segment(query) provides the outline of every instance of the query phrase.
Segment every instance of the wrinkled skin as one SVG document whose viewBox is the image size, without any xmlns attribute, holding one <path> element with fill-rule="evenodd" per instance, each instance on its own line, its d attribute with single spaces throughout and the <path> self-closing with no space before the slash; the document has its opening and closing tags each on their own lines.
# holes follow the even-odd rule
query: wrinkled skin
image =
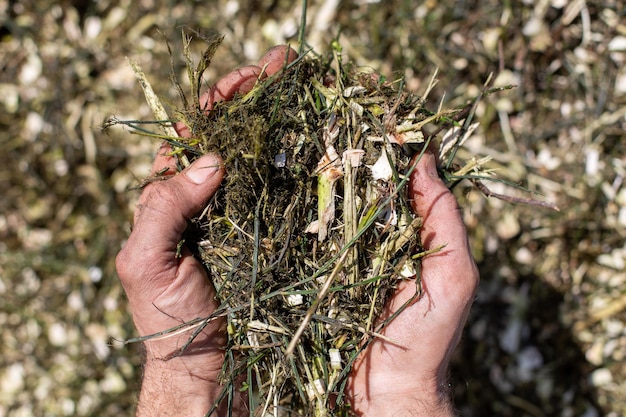
<svg viewBox="0 0 626 417">
<path fill-rule="evenodd" d="M 409 189 L 413 210 L 425 220 L 420 236 L 426 249 L 445 245 L 444 249 L 423 259 L 422 279 L 425 294 L 405 310 L 382 332 L 396 343 L 379 340 L 372 342 L 358 359 L 350 375 L 346 395 L 357 415 L 385 416 L 390 415 L 454 415 L 445 385 L 449 357 L 458 343 L 478 282 L 478 274 L 468 246 L 466 232 L 456 200 L 437 176 L 435 156 L 427 152 L 418 162 L 411 176 Z M 184 247 L 177 258 L 178 245 L 190 219 L 199 213 L 218 188 L 225 174 L 219 155 L 204 155 L 179 174 L 175 174 L 175 164 L 166 144 L 158 151 L 153 167 L 153 172 L 166 172 L 172 176 L 168 180 L 151 183 L 143 190 L 137 205 L 132 233 L 116 260 L 119 277 L 126 292 L 135 325 L 140 335 L 149 335 L 197 318 L 209 316 L 218 307 L 213 286 L 200 262 Z M 225 321 L 217 318 L 207 326 L 182 355 L 171 358 L 188 340 L 190 331 L 164 339 L 145 342 L 146 356 L 143 382 L 137 412 L 139 416 L 158 415 L 204 415 L 216 399 L 222 388 L 217 381 L 224 359 Z M 217 101 L 230 99 L 237 93 L 247 93 L 256 81 L 281 71 L 285 62 L 296 59 L 296 53 L 287 46 L 278 46 L 269 51 L 256 66 L 242 67 L 225 76 L 201 97 L 200 104 L 209 111 Z M 389 316 L 414 295 L 415 283 L 402 282 L 390 299 L 381 319 Z M 234 415 L 248 415 L 246 399 L 236 392 L 233 405 Z M 189 128 L 179 123 L 175 127 L 181 136 L 190 136 Z M 223 401 L 217 415 L 226 415 L 227 403 Z"/>
</svg>

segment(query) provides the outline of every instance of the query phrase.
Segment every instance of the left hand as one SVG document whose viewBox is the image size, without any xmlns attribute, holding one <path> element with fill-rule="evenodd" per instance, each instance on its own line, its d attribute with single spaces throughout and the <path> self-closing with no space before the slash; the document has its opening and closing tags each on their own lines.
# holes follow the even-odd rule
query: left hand
<svg viewBox="0 0 626 417">
<path fill-rule="evenodd" d="M 152 183 L 145 187 L 138 202 L 134 220 L 134 227 L 126 244 L 117 257 L 116 265 L 120 279 L 127 295 L 134 322 L 141 336 L 158 333 L 194 319 L 210 316 L 218 306 L 213 286 L 202 264 L 183 246 L 177 258 L 177 248 L 190 219 L 199 213 L 218 188 L 224 176 L 223 162 L 218 155 L 204 155 L 179 174 L 175 174 L 175 164 L 167 145 L 160 147 L 153 166 L 153 172 L 165 172 L 171 175 L 169 179 Z M 223 388 L 218 381 L 224 361 L 224 347 L 226 343 L 225 320 L 217 319 L 210 323 L 184 352 L 179 351 L 188 340 L 194 329 L 173 336 L 146 341 L 146 364 L 137 415 L 204 415 L 214 403 Z M 285 46 L 279 46 L 270 50 L 261 60 L 258 66 L 243 67 L 228 74 L 200 98 L 200 105 L 209 111 L 217 101 L 230 99 L 237 93 L 246 94 L 257 81 L 282 69 L 287 53 L 289 61 L 295 59 L 296 52 Z M 235 392 L 234 410 L 245 411 L 245 400 Z M 176 128 L 181 136 L 190 137 L 189 128 L 177 123 Z M 228 401 L 223 401 L 217 414 L 224 415 Z"/>
</svg>

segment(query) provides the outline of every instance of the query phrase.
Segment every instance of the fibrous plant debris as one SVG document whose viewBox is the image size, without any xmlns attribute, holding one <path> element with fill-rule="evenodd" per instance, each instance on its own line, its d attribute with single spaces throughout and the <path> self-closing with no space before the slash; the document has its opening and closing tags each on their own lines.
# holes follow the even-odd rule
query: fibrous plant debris
<svg viewBox="0 0 626 417">
<path fill-rule="evenodd" d="M 426 131 L 447 131 L 439 148 L 442 173 L 451 184 L 481 171 L 481 161 L 471 161 L 462 168 L 452 163 L 456 148 L 472 133 L 472 102 L 464 108 L 429 110 L 425 101 L 436 80 L 434 76 L 422 97 L 404 90 L 402 80 L 389 82 L 375 72 L 345 63 L 337 43 L 327 56 L 317 56 L 311 51 L 288 63 L 279 74 L 258 82 L 251 92 L 228 101 L 216 103 L 211 111 L 200 109 L 197 95 L 203 71 L 220 41 L 213 38 L 197 69 L 189 69 L 194 102 L 176 111 L 176 117 L 186 123 L 192 133 L 192 138 L 166 137 L 178 155 L 185 155 L 184 164 L 208 152 L 221 154 L 227 173 L 222 187 L 200 215 L 193 220 L 184 241 L 194 248 L 209 272 L 222 305 L 213 315 L 184 325 L 200 328 L 215 317 L 227 317 L 229 338 L 223 376 L 224 396 L 243 389 L 248 391 L 252 415 L 264 415 L 267 410 L 281 409 L 287 415 L 347 415 L 350 407 L 342 394 L 351 366 L 359 353 L 388 323 L 376 320 L 387 298 L 399 280 L 414 280 L 416 297 L 420 297 L 419 261 L 424 254 L 417 235 L 422 222 L 411 210 L 406 184 L 417 159 L 435 138 Z"/>
</svg>

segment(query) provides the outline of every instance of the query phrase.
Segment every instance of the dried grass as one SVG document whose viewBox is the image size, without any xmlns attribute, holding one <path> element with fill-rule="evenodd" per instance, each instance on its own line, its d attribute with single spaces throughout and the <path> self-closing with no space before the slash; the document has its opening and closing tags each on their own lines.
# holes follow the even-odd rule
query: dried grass
<svg viewBox="0 0 626 417">
<path fill-rule="evenodd" d="M 375 67 L 392 79 L 404 76 L 409 90 L 423 92 L 436 65 L 441 81 L 428 96 L 454 109 L 477 95 L 487 74 L 494 70 L 494 86 L 513 84 L 519 87 L 483 100 L 474 115 L 480 126 L 457 155 L 467 161 L 474 154 L 493 158 L 486 167 L 559 203 L 561 214 L 484 198 L 465 180 L 455 187 L 483 278 L 467 331 L 451 369 L 457 407 L 463 416 L 624 415 L 626 408 L 624 310 L 626 220 L 624 174 L 625 91 L 624 2 L 536 2 L 417 2 L 391 0 L 383 2 L 339 2 L 335 8 L 323 7 L 333 2 L 310 1 L 307 37 L 319 51 L 338 33 L 346 54 L 358 64 Z M 134 56 L 150 76 L 157 94 L 174 103 L 178 99 L 168 80 L 170 56 L 154 27 L 177 39 L 180 25 L 223 33 L 227 36 L 205 77 L 209 83 L 236 66 L 253 61 L 274 44 L 293 41 L 300 5 L 280 0 L 195 2 L 105 1 L 57 5 L 43 1 L 0 2 L 2 13 L 0 52 L 4 58 L 0 78 L 3 163 L 0 167 L 0 289 L 4 303 L 1 308 L 0 415 L 86 415 L 115 416 L 132 414 L 141 359 L 134 349 L 111 347 L 109 338 L 132 338 L 133 330 L 112 260 L 128 233 L 137 192 L 126 191 L 148 172 L 156 143 L 118 128 L 102 134 L 98 126 L 112 114 L 123 120 L 152 118 L 124 56 Z M 488 182 L 491 190 L 507 194 L 513 191 Z M 185 72 L 184 61 L 175 71 Z"/>
<path fill-rule="evenodd" d="M 414 165 L 426 148 L 438 149 L 441 174 L 451 188 L 464 179 L 472 180 L 487 196 L 551 207 L 549 203 L 491 193 L 482 181 L 496 179 L 481 167 L 490 160 L 473 158 L 459 166 L 455 155 L 479 124 L 472 121 L 476 107 L 483 97 L 510 87 L 489 89 L 489 79 L 477 97 L 459 108 L 428 110 L 428 95 L 436 83 L 436 71 L 422 96 L 406 91 L 402 78 L 389 83 L 381 75 L 342 59 L 341 46 L 335 42 L 329 56 L 318 56 L 310 50 L 266 80 L 258 81 L 250 92 L 216 104 L 207 112 L 199 108 L 199 86 L 205 71 L 223 38 L 212 38 L 196 67 L 189 51 L 190 38 L 184 34 L 184 54 L 193 97 L 192 103 L 173 112 L 194 132 L 189 139 L 172 135 L 168 117 L 141 69 L 131 61 L 157 120 L 163 120 L 163 138 L 171 144 L 182 168 L 206 152 L 222 155 L 227 174 L 223 185 L 198 218 L 193 220 L 184 240 L 203 261 L 216 288 L 221 305 L 214 314 L 160 333 L 153 337 L 167 337 L 185 327 L 195 328 L 194 336 L 215 317 L 227 317 L 229 339 L 223 373 L 224 395 L 246 388 L 252 404 L 250 414 L 283 411 L 313 416 L 344 415 L 351 408 L 342 395 L 353 362 L 360 353 L 390 320 L 376 320 L 398 280 L 415 280 L 415 300 L 421 294 L 419 261 L 430 253 L 422 252 L 418 238 L 421 221 L 412 211 L 406 186 Z M 188 103 L 181 84 L 173 78 L 183 102 Z M 136 123 L 111 120 L 110 124 L 122 123 L 137 128 Z M 438 133 L 446 131 L 437 147 Z M 244 378 L 243 388 L 236 384 Z"/>
</svg>

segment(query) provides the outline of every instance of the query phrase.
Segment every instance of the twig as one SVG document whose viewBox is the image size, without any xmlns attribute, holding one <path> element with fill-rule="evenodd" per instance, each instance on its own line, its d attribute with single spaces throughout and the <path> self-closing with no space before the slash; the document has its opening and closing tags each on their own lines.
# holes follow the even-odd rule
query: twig
<svg viewBox="0 0 626 417">
<path fill-rule="evenodd" d="M 156 119 L 160 121 L 159 125 L 166 136 L 174 138 L 178 137 L 178 135 L 171 123 L 169 117 L 160 100 L 156 94 L 136 60 L 130 57 L 126 58 L 132 68 L 142 88 L 148 105 L 152 111 Z M 188 166 L 189 162 L 187 158 L 184 154 L 180 153 L 179 158 L 184 166 Z"/>
<path fill-rule="evenodd" d="M 512 203 L 516 203 L 527 204 L 551 209 L 556 211 L 560 211 L 559 207 L 552 203 L 548 202 L 541 201 L 529 198 L 525 198 L 510 196 L 493 192 L 486 186 L 480 181 L 476 179 L 472 179 L 472 183 L 487 197 L 494 197 L 499 199 L 505 201 Z"/>
<path fill-rule="evenodd" d="M 346 250 L 343 253 L 332 272 L 326 279 L 323 286 L 320 290 L 317 297 L 307 311 L 307 312 L 289 344 L 285 354 L 288 357 L 292 355 L 306 327 L 311 320 L 317 309 L 328 293 L 335 278 L 343 267 L 346 258 L 350 251 Z"/>
</svg>

